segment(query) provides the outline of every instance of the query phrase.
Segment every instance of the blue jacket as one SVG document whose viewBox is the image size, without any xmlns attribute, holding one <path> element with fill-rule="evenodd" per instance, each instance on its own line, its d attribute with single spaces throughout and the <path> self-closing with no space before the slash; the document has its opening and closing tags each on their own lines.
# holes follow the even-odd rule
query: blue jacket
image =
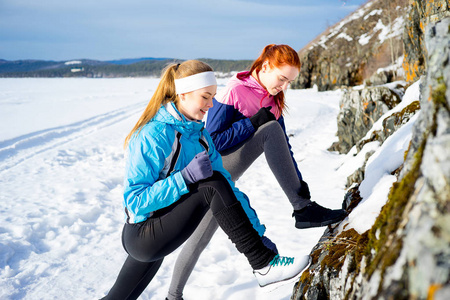
<svg viewBox="0 0 450 300">
<path fill-rule="evenodd" d="M 251 207 L 247 197 L 235 187 L 230 175 L 223 167 L 221 157 L 209 135 L 204 129 L 203 122 L 188 121 L 176 109 L 173 102 L 161 107 L 153 119 L 141 128 L 129 141 L 126 163 L 124 186 L 124 196 L 123 205 L 127 214 L 127 220 L 130 224 L 145 221 L 155 211 L 168 206 L 179 200 L 181 196 L 190 192 L 180 172 L 188 165 L 195 155 L 206 150 L 200 141 L 206 142 L 213 170 L 222 173 L 229 183 L 248 216 L 253 226 L 262 237 L 266 228 L 260 223 L 255 211 Z M 175 154 L 179 148 L 179 155 Z"/>
</svg>

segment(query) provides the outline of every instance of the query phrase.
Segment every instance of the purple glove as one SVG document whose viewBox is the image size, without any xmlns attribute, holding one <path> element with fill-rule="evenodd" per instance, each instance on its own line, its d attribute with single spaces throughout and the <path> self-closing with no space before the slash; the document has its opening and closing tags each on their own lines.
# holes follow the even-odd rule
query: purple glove
<svg viewBox="0 0 450 300">
<path fill-rule="evenodd" d="M 210 177 L 213 173 L 211 162 L 208 155 L 206 151 L 197 154 L 192 160 L 181 172 L 186 184 L 191 184 L 203 179 Z"/>
</svg>

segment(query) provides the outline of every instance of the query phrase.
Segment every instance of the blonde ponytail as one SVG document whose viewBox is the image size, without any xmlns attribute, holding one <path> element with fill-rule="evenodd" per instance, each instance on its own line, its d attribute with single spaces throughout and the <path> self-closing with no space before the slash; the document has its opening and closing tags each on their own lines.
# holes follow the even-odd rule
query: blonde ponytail
<svg viewBox="0 0 450 300">
<path fill-rule="evenodd" d="M 205 63 L 197 60 L 184 61 L 182 64 L 172 64 L 168 66 L 163 70 L 160 82 L 157 87 L 146 108 L 134 127 L 125 139 L 124 146 L 125 148 L 127 146 L 131 138 L 135 133 L 140 131 L 144 125 L 151 121 L 162 105 L 164 105 L 169 102 L 174 102 L 176 106 L 180 98 L 176 93 L 174 80 L 204 72 L 213 71 L 211 67 Z"/>
</svg>

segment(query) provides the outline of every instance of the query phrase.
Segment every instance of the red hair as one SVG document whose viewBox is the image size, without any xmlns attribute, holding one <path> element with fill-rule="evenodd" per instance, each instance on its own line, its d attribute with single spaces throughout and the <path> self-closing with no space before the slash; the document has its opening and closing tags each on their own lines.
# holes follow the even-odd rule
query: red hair
<svg viewBox="0 0 450 300">
<path fill-rule="evenodd" d="M 261 71 L 263 63 L 267 60 L 270 68 L 278 68 L 287 65 L 295 67 L 300 71 L 301 65 L 300 59 L 297 52 L 294 49 L 287 45 L 280 45 L 270 44 L 265 47 L 260 55 L 253 63 L 248 73 L 241 74 L 239 79 L 250 76 L 255 69 L 257 73 Z M 282 91 L 274 96 L 275 102 L 281 114 L 283 114 L 283 111 L 286 107 L 284 96 L 284 92 Z"/>
</svg>

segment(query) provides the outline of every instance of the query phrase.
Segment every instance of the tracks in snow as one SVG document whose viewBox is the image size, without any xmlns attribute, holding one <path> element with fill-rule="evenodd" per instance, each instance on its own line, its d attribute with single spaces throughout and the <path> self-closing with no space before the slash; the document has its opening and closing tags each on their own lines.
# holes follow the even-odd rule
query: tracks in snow
<svg viewBox="0 0 450 300">
<path fill-rule="evenodd" d="M 53 148 L 84 137 L 97 131 L 115 124 L 141 111 L 145 102 L 138 103 L 92 117 L 82 121 L 66 125 L 34 132 L 8 140 L 0 142 L 0 172 L 6 171 L 27 160 L 37 155 L 53 149 Z"/>
</svg>

